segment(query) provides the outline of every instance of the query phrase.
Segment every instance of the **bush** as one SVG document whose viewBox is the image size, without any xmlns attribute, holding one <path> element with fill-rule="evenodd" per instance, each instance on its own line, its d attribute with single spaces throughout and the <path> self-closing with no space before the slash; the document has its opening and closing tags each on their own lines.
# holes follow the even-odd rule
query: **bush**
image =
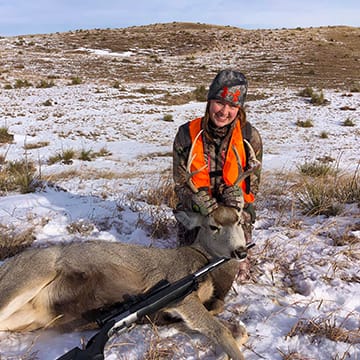
<svg viewBox="0 0 360 360">
<path fill-rule="evenodd" d="M 314 126 L 312 120 L 310 119 L 308 119 L 304 121 L 302 120 L 297 120 L 296 125 L 299 127 L 305 128 L 309 128 Z"/>
<path fill-rule="evenodd" d="M 326 131 L 322 131 L 320 134 L 320 138 L 323 139 L 327 139 L 329 137 L 327 132 Z"/>
<path fill-rule="evenodd" d="M 39 88 L 49 88 L 55 86 L 55 84 L 53 80 L 52 80 L 49 82 L 45 80 L 41 80 L 40 83 L 38 83 L 36 87 Z"/>
<path fill-rule="evenodd" d="M 37 183 L 35 174 L 36 170 L 34 164 L 26 159 L 22 160 L 8 162 L 4 164 L 1 169 L 0 174 L 0 191 L 3 192 L 14 191 L 18 191 L 21 193 L 30 193 L 35 191 Z"/>
<path fill-rule="evenodd" d="M 33 243 L 35 239 L 34 232 L 35 229 L 31 227 L 22 231 L 11 227 L 0 224 L 0 230 L 1 234 L 0 241 L 0 261 L 1 261 L 9 257 L 13 256 L 22 251 Z"/>
<path fill-rule="evenodd" d="M 174 121 L 173 119 L 173 115 L 171 114 L 165 114 L 163 118 L 164 121 L 168 122 L 172 122 Z"/>
<path fill-rule="evenodd" d="M 26 150 L 36 149 L 48 146 L 51 143 L 48 141 L 39 141 L 41 142 L 33 143 L 27 143 L 22 147 Z"/>
<path fill-rule="evenodd" d="M 66 149 L 68 150 L 63 150 L 63 151 L 52 156 L 48 159 L 48 164 L 52 165 L 53 164 L 58 162 L 62 162 L 62 163 L 67 165 L 72 164 L 73 160 L 75 156 L 75 151 L 72 149 Z"/>
<path fill-rule="evenodd" d="M 351 127 L 355 126 L 355 123 L 352 119 L 348 118 L 342 123 L 343 126 L 347 126 Z"/>
<path fill-rule="evenodd" d="M 314 161 L 312 162 L 305 162 L 304 164 L 300 165 L 297 167 L 300 173 L 300 174 L 311 177 L 318 177 L 328 175 L 335 175 L 337 171 L 337 169 L 333 166 L 327 163 L 325 163 L 318 161 Z"/>
<path fill-rule="evenodd" d="M 0 143 L 12 143 L 14 139 L 14 135 L 9 133 L 7 127 L 0 127 Z"/>
<path fill-rule="evenodd" d="M 326 164 L 314 163 L 301 167 L 302 173 L 305 177 L 301 179 L 301 183 L 296 192 L 296 198 L 300 207 L 306 215 L 317 215 L 334 216 L 340 214 L 347 203 L 356 203 L 360 206 L 360 177 L 357 169 L 353 175 L 345 174 L 340 174 L 338 170 Z"/>
<path fill-rule="evenodd" d="M 311 97 L 313 94 L 313 89 L 310 87 L 306 87 L 305 89 L 301 90 L 298 94 L 299 96 L 306 97 Z"/>
<path fill-rule="evenodd" d="M 79 160 L 86 161 L 92 161 L 93 157 L 94 159 L 94 154 L 92 150 L 91 149 L 89 150 L 82 149 L 78 158 Z"/>
<path fill-rule="evenodd" d="M 18 89 L 19 88 L 30 87 L 33 85 L 27 80 L 25 80 L 17 79 L 15 82 L 14 88 Z"/>
<path fill-rule="evenodd" d="M 333 216 L 340 214 L 343 208 L 343 204 L 336 199 L 337 191 L 333 184 L 326 179 L 322 178 L 319 178 L 315 180 L 306 180 L 296 194 L 299 204 L 303 211 L 304 215 L 314 216 L 318 215 Z"/>
<path fill-rule="evenodd" d="M 327 99 L 326 100 L 322 91 L 319 92 L 321 93 L 317 93 L 313 92 L 311 96 L 310 102 L 314 105 L 324 105 L 330 102 Z"/>
<path fill-rule="evenodd" d="M 199 86 L 193 91 L 193 92 L 195 99 L 200 102 L 207 101 L 207 96 L 208 92 L 205 86 L 203 85 Z"/>
<path fill-rule="evenodd" d="M 73 77 L 72 76 L 71 81 L 69 85 L 78 85 L 82 83 L 82 79 L 79 77 Z"/>
<path fill-rule="evenodd" d="M 52 106 L 53 104 L 51 99 L 49 99 L 47 100 L 41 104 L 44 106 Z"/>
</svg>

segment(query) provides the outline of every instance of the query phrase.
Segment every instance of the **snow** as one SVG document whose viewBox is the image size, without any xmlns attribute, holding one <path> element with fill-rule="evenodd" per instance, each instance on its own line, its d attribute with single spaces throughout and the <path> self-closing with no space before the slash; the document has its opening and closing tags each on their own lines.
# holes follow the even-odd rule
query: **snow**
<svg viewBox="0 0 360 360">
<path fill-rule="evenodd" d="M 1 122 L 15 137 L 13 145 L 1 145 L 0 151 L 9 160 L 22 159 L 25 155 L 37 163 L 43 176 L 54 177 L 55 186 L 50 183 L 32 194 L 9 193 L 0 198 L 0 224 L 20 230 L 34 225 L 36 236 L 35 246 L 58 242 L 100 239 L 106 241 L 121 241 L 156 246 L 175 246 L 175 233 L 164 239 L 152 239 L 146 227 L 140 225 L 139 219 L 148 224 L 154 216 L 164 216 L 174 222 L 171 210 L 165 206 L 156 209 L 133 196 L 159 184 L 162 178 L 170 177 L 172 142 L 178 127 L 185 122 L 204 113 L 205 103 L 192 102 L 184 105 L 160 105 L 153 103 L 159 95 L 139 91 L 144 84 L 126 84 L 125 90 L 97 84 L 82 84 L 75 86 L 57 86 L 47 89 L 26 88 L 2 91 L 0 95 Z M 292 359 L 314 360 L 345 359 L 360 359 L 360 323 L 359 242 L 334 247 L 332 235 L 343 234 L 351 224 L 359 223 L 359 209 L 355 204 L 347 206 L 343 213 L 335 217 L 306 217 L 292 210 L 276 211 L 264 197 L 260 197 L 253 238 L 257 242 L 254 251 L 256 282 L 235 285 L 227 298 L 226 309 L 220 318 L 243 322 L 249 333 L 249 341 L 243 348 L 246 360 L 264 359 L 279 360 L 290 354 Z M 347 94 L 324 89 L 324 95 L 330 104 L 316 107 L 297 94 L 298 89 L 249 89 L 264 94 L 266 99 L 247 102 L 248 119 L 260 130 L 264 144 L 264 180 L 276 181 L 280 173 L 294 172 L 299 164 L 329 156 L 345 170 L 353 174 L 359 164 L 359 137 L 360 93 Z M 172 359 L 215 359 L 214 348 L 203 335 L 185 332 L 180 326 L 153 328 L 148 324 L 111 338 L 106 349 L 106 359 L 141 359 L 155 347 Z M 80 343 L 80 338 L 89 339 L 93 332 L 59 334 L 54 329 L 23 334 L 0 333 L 0 359 L 54 359 Z M 49 157 L 70 148 L 77 151 L 106 149 L 110 155 L 95 158 L 92 162 L 74 160 L 72 164 L 48 164 Z M 333 340 L 321 335 L 314 336 L 304 330 L 304 324 L 320 324 L 337 325 L 358 337 L 353 343 Z M 155 84 L 150 88 L 178 93 L 192 89 L 172 84 Z M 24 144 L 32 144 L 47 140 L 48 146 L 24 151 Z M 311 128 L 298 128 L 295 121 L 311 119 L 315 125 Z M 346 118 L 355 120 L 356 127 L 341 126 Z M 82 225 L 83 233 L 68 231 L 73 224 Z M 56 180 L 57 175 L 72 171 L 76 174 Z M 164 114 L 173 114 L 173 122 L 163 121 Z M 99 55 L 129 56 L 131 54 L 109 54 L 105 51 Z M 359 232 L 356 228 L 350 233 L 359 240 Z M 328 139 L 319 138 L 322 131 L 328 132 Z M 339 110 L 347 106 L 356 110 Z M 52 106 L 43 105 L 50 99 Z M 262 183 L 264 195 L 267 184 Z"/>
</svg>

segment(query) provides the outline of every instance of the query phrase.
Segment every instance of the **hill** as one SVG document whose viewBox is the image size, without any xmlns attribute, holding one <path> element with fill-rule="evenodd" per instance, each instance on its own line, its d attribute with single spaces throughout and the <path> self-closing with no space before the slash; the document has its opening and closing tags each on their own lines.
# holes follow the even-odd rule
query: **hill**
<svg viewBox="0 0 360 360">
<path fill-rule="evenodd" d="M 17 79 L 30 82 L 52 79 L 55 83 L 77 77 L 85 81 L 110 83 L 117 81 L 121 84 L 159 82 L 182 83 L 195 86 L 208 84 L 219 69 L 229 67 L 237 67 L 249 77 L 251 86 L 266 87 L 281 86 L 294 88 L 306 86 L 346 90 L 359 87 L 360 75 L 360 27 L 331 27 L 261 30 L 247 30 L 239 28 L 202 24 L 173 22 L 175 23 L 157 24 L 116 29 L 106 29 L 80 30 L 62 33 L 6 37 L 0 39 L 0 83 L 1 87 L 11 84 Z"/>
</svg>

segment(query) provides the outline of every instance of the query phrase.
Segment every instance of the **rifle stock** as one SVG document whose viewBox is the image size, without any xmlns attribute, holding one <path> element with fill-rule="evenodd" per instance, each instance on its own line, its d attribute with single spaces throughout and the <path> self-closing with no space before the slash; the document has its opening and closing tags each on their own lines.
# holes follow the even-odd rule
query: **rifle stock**
<svg viewBox="0 0 360 360">
<path fill-rule="evenodd" d="M 223 257 L 214 260 L 194 273 L 188 275 L 174 283 L 170 283 L 166 280 L 161 281 L 144 294 L 131 297 L 125 302 L 118 303 L 105 310 L 98 310 L 98 315 L 96 319 L 97 324 L 101 327 L 100 331 L 93 336 L 88 342 L 85 349 L 81 350 L 80 348 L 76 347 L 60 357 L 56 360 L 104 360 L 104 348 L 109 338 L 115 334 L 125 330 L 138 320 L 145 316 L 150 315 L 174 303 L 183 299 L 198 288 L 199 281 L 209 273 L 222 264 L 229 260 Z"/>
</svg>

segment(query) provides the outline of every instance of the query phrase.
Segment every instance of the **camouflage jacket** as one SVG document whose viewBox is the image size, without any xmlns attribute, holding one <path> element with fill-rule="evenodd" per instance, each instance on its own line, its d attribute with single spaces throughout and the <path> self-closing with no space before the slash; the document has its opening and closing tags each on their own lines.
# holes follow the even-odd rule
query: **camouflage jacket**
<svg viewBox="0 0 360 360">
<path fill-rule="evenodd" d="M 175 184 L 175 192 L 179 201 L 179 207 L 185 209 L 191 209 L 192 205 L 191 198 L 193 194 L 186 181 L 186 170 L 189 153 L 192 144 L 189 129 L 189 122 L 179 127 L 178 131 L 174 140 L 173 147 L 173 176 Z M 235 123 L 236 119 L 222 134 L 209 137 L 203 134 L 204 146 L 204 152 L 210 160 L 210 167 L 211 189 L 213 196 L 218 199 L 220 196 L 220 192 L 223 184 L 222 173 L 223 160 L 222 153 L 227 151 L 228 146 Z M 261 137 L 257 129 L 248 122 L 246 122 L 242 129 L 243 138 L 249 141 L 252 146 L 259 161 L 262 161 L 263 150 Z M 250 190 L 255 196 L 258 191 L 260 180 L 261 167 L 247 179 Z"/>
</svg>

